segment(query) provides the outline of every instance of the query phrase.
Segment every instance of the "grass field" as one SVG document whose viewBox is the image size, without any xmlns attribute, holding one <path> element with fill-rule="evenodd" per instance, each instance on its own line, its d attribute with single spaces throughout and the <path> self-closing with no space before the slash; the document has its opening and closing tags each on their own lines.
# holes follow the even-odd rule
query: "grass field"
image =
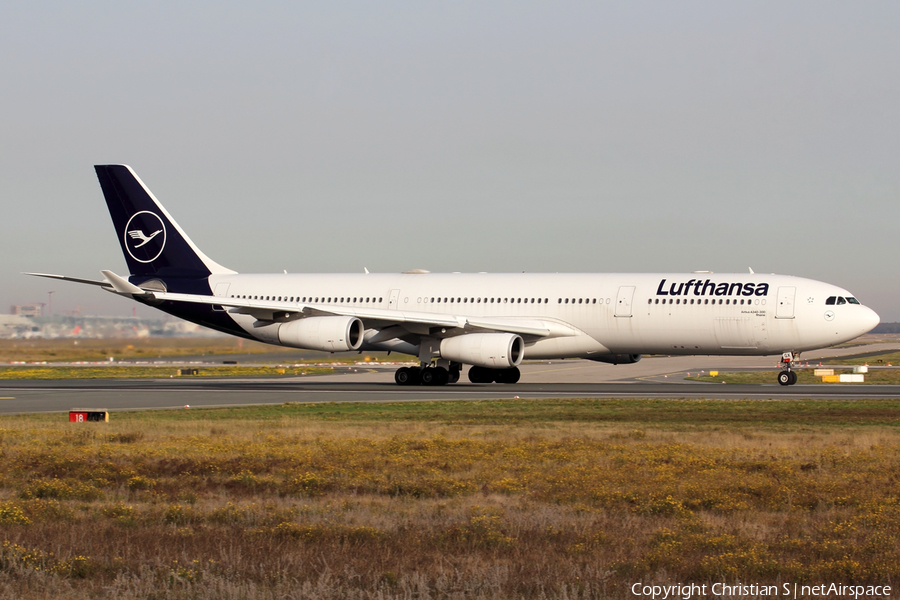
<svg viewBox="0 0 900 600">
<path fill-rule="evenodd" d="M 877 365 L 881 366 L 890 364 L 895 365 L 900 364 L 900 353 L 896 352 L 886 352 L 874 356 L 852 357 L 848 357 L 829 359 L 823 362 L 829 365 L 834 364 L 857 365 Z"/>
<path fill-rule="evenodd" d="M 155 358 L 201 355 L 260 354 L 272 351 L 273 346 L 232 337 L 180 338 L 153 337 L 140 339 L 40 339 L 30 340 L 0 339 L 0 362 L 22 361 L 26 362 L 105 361 L 110 357 L 120 360 L 151 360 Z"/>
<path fill-rule="evenodd" d="M 84 361 L 89 362 L 106 361 L 111 357 L 116 360 L 137 361 L 151 361 L 162 358 L 175 359 L 181 357 L 206 356 L 212 359 L 219 357 L 226 359 L 234 354 L 247 354 L 259 356 L 259 362 L 265 362 L 267 353 L 294 354 L 298 362 L 316 361 L 339 362 L 353 362 L 361 360 L 368 356 L 373 360 L 384 359 L 386 353 L 374 353 L 361 355 L 354 353 L 331 354 L 331 353 L 298 350 L 251 341 L 229 336 L 216 337 L 180 338 L 154 337 L 135 339 L 38 339 L 32 340 L 10 339 L 0 339 L 0 363 L 23 362 L 27 363 Z M 406 356 L 393 353 L 388 360 L 407 360 Z"/>
<path fill-rule="evenodd" d="M 0 367 L 0 380 L 94 379 L 155 378 L 181 377 L 181 368 L 172 366 L 103 366 L 30 366 Z M 338 372 L 346 372 L 350 367 L 337 365 L 318 367 L 250 367 L 246 366 L 196 367 L 197 373 L 184 377 L 268 377 L 331 374 Z"/>
<path fill-rule="evenodd" d="M 109 423 L 68 424 L 63 414 L 5 417 L 0 424 L 3 458 L 0 464 L 0 598 L 627 598 L 631 583 L 794 582 L 891 583 L 900 561 L 900 401 L 818 401 L 512 400 L 476 402 L 376 404 L 298 404 L 248 408 L 115 413 Z"/>
</svg>

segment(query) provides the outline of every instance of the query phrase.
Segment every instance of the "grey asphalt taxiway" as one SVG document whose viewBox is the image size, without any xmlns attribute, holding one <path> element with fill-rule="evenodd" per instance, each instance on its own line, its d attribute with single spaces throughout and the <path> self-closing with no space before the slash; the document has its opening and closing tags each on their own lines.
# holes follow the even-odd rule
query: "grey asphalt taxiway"
<svg viewBox="0 0 900 600">
<path fill-rule="evenodd" d="M 520 382 L 512 385 L 459 383 L 442 387 L 399 387 L 393 383 L 394 366 L 360 365 L 336 368 L 334 375 L 300 377 L 234 378 L 179 377 L 155 379 L 101 379 L 0 381 L 0 414 L 62 412 L 77 408 L 95 408 L 113 411 L 172 408 L 277 404 L 288 402 L 363 402 L 442 401 L 513 398 L 533 399 L 563 397 L 598 397 L 744 399 L 822 398 L 827 399 L 900 398 L 900 385 L 854 385 L 824 384 L 781 386 L 776 383 L 753 385 L 730 385 L 685 381 L 686 376 L 714 370 L 776 370 L 777 357 L 649 357 L 633 365 L 608 365 L 579 360 L 524 364 Z M 832 349 L 812 356 L 803 363 L 814 367 L 818 358 L 854 354 L 858 349 Z M 868 351 L 894 349 L 870 345 Z"/>
<path fill-rule="evenodd" d="M 530 399 L 568 397 L 613 397 L 698 399 L 767 399 L 810 398 L 831 399 L 900 398 L 900 386 L 866 386 L 800 385 L 785 387 L 777 385 L 722 385 L 695 383 L 681 384 L 552 384 L 478 385 L 466 384 L 437 388 L 398 388 L 392 384 L 336 383 L 307 380 L 296 382 L 288 379 L 243 381 L 205 379 L 188 383 L 178 382 L 170 385 L 166 380 L 65 380 L 0 386 L 0 414 L 62 412 L 77 408 L 93 408 L 114 411 L 129 410 L 276 404 L 288 402 L 371 402 L 438 401 L 517 398 Z"/>
</svg>

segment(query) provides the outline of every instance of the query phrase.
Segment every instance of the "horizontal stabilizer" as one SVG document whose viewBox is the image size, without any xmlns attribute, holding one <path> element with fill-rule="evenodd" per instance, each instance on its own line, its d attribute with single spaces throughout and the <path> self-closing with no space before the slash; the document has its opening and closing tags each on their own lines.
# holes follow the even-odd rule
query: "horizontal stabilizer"
<svg viewBox="0 0 900 600">
<path fill-rule="evenodd" d="M 84 284 L 100 286 L 101 287 L 112 288 L 112 287 L 109 281 L 101 281 L 78 278 L 54 274 L 36 273 L 22 273 L 26 275 L 42 277 L 47 278 L 74 282 Z"/>
</svg>

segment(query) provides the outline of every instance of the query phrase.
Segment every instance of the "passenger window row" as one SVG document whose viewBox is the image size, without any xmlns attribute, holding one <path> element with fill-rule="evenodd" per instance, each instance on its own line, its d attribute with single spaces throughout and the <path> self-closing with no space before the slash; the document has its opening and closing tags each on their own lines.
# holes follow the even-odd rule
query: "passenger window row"
<svg viewBox="0 0 900 600">
<path fill-rule="evenodd" d="M 455 298 L 451 297 L 420 297 L 416 302 L 431 303 L 500 303 L 523 304 L 535 304 L 548 303 L 549 299 L 545 298 L 483 298 L 479 297 L 473 298 L 459 297 Z"/>
<path fill-rule="evenodd" d="M 379 303 L 383 302 L 383 297 L 323 297 L 300 297 L 288 296 L 236 295 L 231 295 L 231 298 L 271 301 L 297 302 L 324 303 Z"/>
<path fill-rule="evenodd" d="M 343 297 L 283 296 L 261 295 L 239 295 L 230 295 L 230 298 L 270 301 L 325 303 L 383 303 L 383 297 Z M 469 303 L 478 304 L 482 303 L 501 304 L 549 304 L 549 298 L 526 298 L 492 297 L 488 298 L 476 297 L 420 297 L 417 302 L 432 303 Z M 558 304 L 611 304 L 611 298 L 557 298 Z"/>
<path fill-rule="evenodd" d="M 697 298 L 696 301 L 696 305 L 710 305 L 708 304 L 716 305 L 716 304 L 720 305 L 724 304 L 743 305 L 745 304 L 745 299 L 726 299 L 719 298 L 717 303 L 715 298 L 710 302 L 709 298 L 701 299 Z M 677 298 L 676 299 L 668 298 L 668 302 L 665 298 L 660 302 L 660 298 L 648 298 L 648 304 L 691 304 L 691 305 L 695 304 L 695 299 L 691 298 L 689 303 L 687 298 L 683 299 Z M 751 299 L 746 299 L 746 304 L 751 305 Z"/>
<path fill-rule="evenodd" d="M 416 301 L 427 303 L 454 303 L 489 303 L 532 304 L 550 303 L 548 298 L 463 298 L 459 298 L 421 297 Z M 558 298 L 558 304 L 603 304 L 605 299 L 589 298 Z M 604 302 L 608 304 L 612 301 L 608 298 Z"/>
<path fill-rule="evenodd" d="M 563 304 L 599 304 L 604 304 L 604 298 L 599 299 L 595 298 L 591 299 L 592 298 L 558 298 L 558 303 Z M 605 302 L 607 304 L 610 304 L 610 299 L 606 297 Z"/>
</svg>

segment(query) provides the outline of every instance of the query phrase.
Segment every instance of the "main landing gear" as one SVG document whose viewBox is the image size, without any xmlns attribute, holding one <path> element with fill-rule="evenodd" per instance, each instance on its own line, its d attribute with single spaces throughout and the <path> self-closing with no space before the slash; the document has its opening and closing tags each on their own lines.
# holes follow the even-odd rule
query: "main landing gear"
<svg viewBox="0 0 900 600">
<path fill-rule="evenodd" d="M 490 369 L 478 366 L 474 366 L 469 369 L 468 375 L 469 379 L 472 383 L 499 383 L 512 384 L 518 382 L 520 375 L 520 370 L 516 367 L 505 369 Z"/>
<path fill-rule="evenodd" d="M 781 370 L 778 375 L 778 383 L 783 386 L 793 385 L 797 383 L 797 373 L 792 370 L 792 366 L 795 358 L 799 358 L 799 354 L 795 354 L 791 352 L 787 352 L 782 355 L 781 365 Z"/>
<path fill-rule="evenodd" d="M 395 372 L 395 381 L 398 385 L 405 386 L 417 385 L 440 386 L 459 381 L 462 365 L 458 363 L 450 363 L 449 368 L 438 365 L 432 365 L 416 367 L 402 367 Z M 469 369 L 468 376 L 471 383 L 499 383 L 512 384 L 518 382 L 520 377 L 520 372 L 518 368 L 500 369 L 490 369 L 482 367 L 474 366 Z"/>
<path fill-rule="evenodd" d="M 395 383 L 404 386 L 416 385 L 439 386 L 458 382 L 462 365 L 458 363 L 450 363 L 449 368 L 441 366 L 403 367 L 399 369 L 395 372 Z"/>
</svg>

